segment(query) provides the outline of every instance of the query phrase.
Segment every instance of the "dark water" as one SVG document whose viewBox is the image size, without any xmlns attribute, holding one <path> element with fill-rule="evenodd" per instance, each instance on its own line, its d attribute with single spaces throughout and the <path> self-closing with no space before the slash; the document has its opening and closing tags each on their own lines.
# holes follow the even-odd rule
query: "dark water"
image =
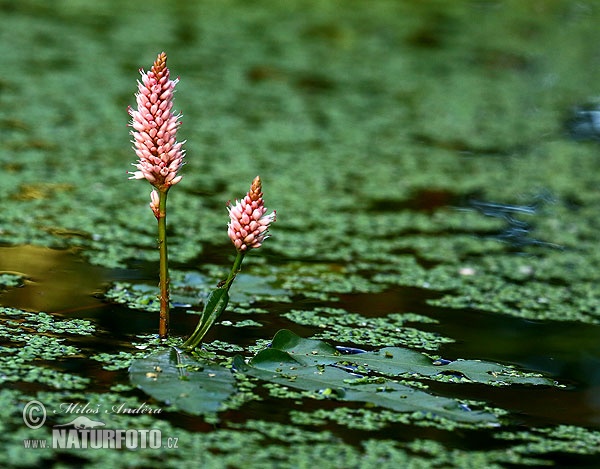
<svg viewBox="0 0 600 469">
<path fill-rule="evenodd" d="M 431 383 L 430 390 L 438 395 L 483 401 L 511 412 L 507 429 L 518 430 L 567 424 L 600 429 L 600 327 L 573 323 L 536 322 L 480 311 L 441 309 L 426 303 L 439 294 L 416 288 L 395 288 L 382 293 L 341 295 L 339 302 L 329 305 L 367 316 L 378 316 L 407 311 L 438 319 L 439 324 L 418 324 L 419 328 L 453 338 L 456 342 L 444 345 L 439 352 L 445 358 L 474 358 L 516 365 L 545 375 L 568 385 L 567 389 L 543 387 L 492 387 L 478 384 L 457 386 L 443 383 Z M 0 296 L 1 305 L 32 311 L 45 311 L 58 317 L 88 319 L 97 326 L 94 336 L 69 336 L 69 342 L 79 348 L 87 356 L 104 352 L 137 351 L 131 343 L 141 341 L 137 336 L 157 333 L 157 315 L 106 302 L 101 296 L 111 282 L 120 281 L 151 283 L 154 269 L 146 264 L 129 269 L 108 269 L 89 265 L 73 252 L 28 246 L 0 248 L 0 272 L 20 273 L 27 278 L 25 286 L 8 290 Z M 392 434 L 395 441 L 408 443 L 418 438 L 441 442 L 448 448 L 472 451 L 502 449 L 507 444 L 494 438 L 494 430 L 473 430 L 449 431 L 403 424 L 390 424 L 381 430 L 368 432 L 369 438 L 387 440 Z M 264 327 L 234 328 L 216 325 L 206 337 L 207 342 L 217 339 L 244 346 L 252 344 L 258 339 L 271 338 L 280 328 L 289 328 L 305 338 L 319 331 L 315 328 L 300 326 L 280 317 L 282 313 L 297 305 L 270 303 L 264 307 L 270 312 L 249 317 L 261 323 Z M 252 419 L 288 423 L 290 409 L 308 412 L 337 407 L 336 402 L 305 399 L 300 403 L 289 399 L 283 407 L 280 400 L 261 394 L 262 400 L 249 402 L 240 409 L 222 412 L 219 416 L 225 422 L 242 423 Z M 106 371 L 99 362 L 80 357 L 67 359 L 51 365 L 57 369 L 91 379 L 86 392 L 109 392 L 115 384 L 129 384 L 128 370 Z M 161 417 L 177 427 L 193 432 L 211 432 L 215 427 L 201 418 L 176 412 L 167 412 Z M 187 313 L 185 308 L 173 308 L 170 333 L 175 336 L 186 336 L 195 328 L 197 316 Z M 319 428 L 329 431 L 346 443 L 360 448 L 365 438 L 365 432 L 330 422 Z M 560 467 L 596 467 L 594 457 L 562 454 L 541 455 Z M 45 389 L 35 384 L 27 384 L 18 388 L 30 394 Z M 141 401 L 148 401 L 148 397 L 137 389 Z M 350 404 L 346 407 L 361 408 L 360 403 Z"/>
<path fill-rule="evenodd" d="M 516 424 L 542 426 L 546 425 L 569 424 L 600 429 L 600 327 L 587 324 L 530 321 L 481 311 L 441 309 L 428 305 L 425 301 L 435 297 L 436 293 L 416 288 L 397 288 L 382 293 L 342 295 L 333 306 L 368 316 L 382 316 L 394 312 L 413 312 L 437 319 L 439 324 L 419 324 L 420 328 L 453 338 L 456 342 L 442 346 L 438 354 L 447 359 L 474 358 L 516 365 L 532 371 L 540 372 L 566 385 L 566 389 L 535 387 L 496 388 L 480 385 L 454 386 L 435 382 L 430 389 L 439 394 L 464 398 L 480 399 L 510 411 Z M 27 279 L 25 287 L 9 289 L 0 298 L 4 306 L 51 313 L 59 317 L 89 319 L 97 325 L 97 331 L 93 337 L 70 337 L 69 341 L 89 354 L 133 350 L 132 342 L 139 342 L 138 335 L 156 334 L 157 318 L 155 314 L 108 303 L 102 299 L 102 293 L 112 281 L 122 280 L 147 282 L 152 275 L 151 269 L 108 269 L 89 265 L 73 252 L 28 246 L 0 248 L 0 272 L 22 273 Z M 208 343 L 216 338 L 244 346 L 254 343 L 257 339 L 271 338 L 280 328 L 290 328 L 306 338 L 317 330 L 292 323 L 279 315 L 291 308 L 288 303 L 269 303 L 269 313 L 252 317 L 264 326 L 259 328 L 230 328 L 216 325 L 207 336 Z M 128 383 L 127 372 L 106 372 L 99 364 L 91 366 L 87 360 L 73 359 L 61 363 L 65 370 L 93 378 L 93 391 L 102 391 L 119 382 Z M 186 308 L 173 308 L 170 333 L 175 336 L 187 336 L 196 325 L 197 316 L 186 313 Z M 267 409 L 270 416 L 277 419 L 268 400 L 244 406 L 244 418 L 262 415 Z M 185 427 L 191 430 L 198 430 L 198 418 L 184 417 Z M 315 409 L 321 407 L 323 402 L 314 402 Z M 352 440 L 351 433 L 343 432 Z M 427 433 L 439 431 L 418 430 Z M 411 429 L 411 439 L 415 430 Z"/>
<path fill-rule="evenodd" d="M 463 397 L 485 400 L 520 415 L 518 420 L 537 425 L 567 424 L 595 427 L 600 427 L 600 326 L 570 322 L 534 321 L 481 311 L 447 309 L 430 306 L 425 302 L 440 295 L 430 291 L 413 288 L 398 288 L 381 294 L 348 295 L 342 298 L 341 307 L 353 312 L 370 312 L 377 315 L 403 311 L 415 312 L 439 320 L 438 324 L 418 324 L 419 329 L 435 332 L 454 339 L 454 343 L 442 345 L 438 354 L 451 361 L 457 358 L 485 360 L 515 365 L 524 369 L 542 373 L 568 386 L 566 390 L 531 388 L 495 389 L 479 385 L 462 387 Z"/>
</svg>

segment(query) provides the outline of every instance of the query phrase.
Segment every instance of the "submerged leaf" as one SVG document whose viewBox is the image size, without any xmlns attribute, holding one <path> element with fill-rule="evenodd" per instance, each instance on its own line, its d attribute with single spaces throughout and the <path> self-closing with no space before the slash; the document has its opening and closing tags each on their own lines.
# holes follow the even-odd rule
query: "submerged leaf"
<svg viewBox="0 0 600 469">
<path fill-rule="evenodd" d="M 129 370 L 130 382 L 155 399 L 163 402 L 187 413 L 197 415 L 217 412 L 222 406 L 223 402 L 236 392 L 235 379 L 229 369 L 211 364 L 204 364 L 174 348 L 169 350 L 157 352 L 145 358 L 134 360 Z"/>
</svg>

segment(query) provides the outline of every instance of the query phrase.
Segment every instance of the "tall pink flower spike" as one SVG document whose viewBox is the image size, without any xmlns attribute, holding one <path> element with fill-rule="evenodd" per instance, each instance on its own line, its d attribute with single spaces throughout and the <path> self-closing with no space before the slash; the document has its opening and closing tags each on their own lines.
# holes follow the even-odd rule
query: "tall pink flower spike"
<svg viewBox="0 0 600 469">
<path fill-rule="evenodd" d="M 140 71 L 142 78 L 138 83 L 138 93 L 136 94 L 137 110 L 129 107 L 128 111 L 132 119 L 131 123 L 134 148 L 139 159 L 134 166 L 139 170 L 131 173 L 130 179 L 147 179 L 158 191 L 165 192 L 173 185 L 179 182 L 182 177 L 178 173 L 183 163 L 185 151 L 181 148 L 184 142 L 176 142 L 176 135 L 180 122 L 181 114 L 173 114 L 173 92 L 178 80 L 169 80 L 170 72 L 166 65 L 167 56 L 163 51 L 158 56 L 149 72 Z"/>
<path fill-rule="evenodd" d="M 265 215 L 267 210 L 264 203 L 260 177 L 258 175 L 253 181 L 250 190 L 244 198 L 233 206 L 229 205 L 228 209 L 230 217 L 230 222 L 228 225 L 228 235 L 238 251 L 245 251 L 255 248 L 259 248 L 267 237 L 269 225 L 276 220 L 276 213 L 274 210 L 270 215 Z"/>
</svg>

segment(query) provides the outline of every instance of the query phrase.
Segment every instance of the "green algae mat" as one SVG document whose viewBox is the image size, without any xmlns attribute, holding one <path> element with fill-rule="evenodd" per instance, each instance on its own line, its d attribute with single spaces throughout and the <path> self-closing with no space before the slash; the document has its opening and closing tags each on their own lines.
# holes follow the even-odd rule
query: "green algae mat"
<svg viewBox="0 0 600 469">
<path fill-rule="evenodd" d="M 18 1 L 0 0 L 0 167 L 2 171 L 0 234 L 0 443 L 4 467 L 196 467 L 219 468 L 378 467 L 596 467 L 600 460 L 600 407 L 598 399 L 600 352 L 600 223 L 600 55 L 600 6 L 594 2 L 546 1 L 284 1 Z M 170 192 L 168 224 L 172 304 L 171 339 L 158 340 L 158 256 L 155 220 L 148 208 L 150 185 L 127 180 L 135 158 L 127 125 L 140 68 L 147 69 L 162 50 L 168 54 L 172 78 L 179 76 L 174 108 L 183 115 L 179 133 L 187 152 L 182 181 Z M 230 293 L 229 306 L 195 352 L 181 350 L 214 287 L 225 278 L 236 252 L 227 236 L 227 202 L 241 197 L 259 173 L 268 207 L 278 212 L 268 241 L 247 259 Z"/>
</svg>

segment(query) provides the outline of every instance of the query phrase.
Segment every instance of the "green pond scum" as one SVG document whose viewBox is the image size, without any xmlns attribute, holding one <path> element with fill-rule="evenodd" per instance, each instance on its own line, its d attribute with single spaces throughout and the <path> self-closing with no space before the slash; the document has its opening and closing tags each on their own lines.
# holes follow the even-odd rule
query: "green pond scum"
<svg viewBox="0 0 600 469">
<path fill-rule="evenodd" d="M 354 0 L 94 1 L 0 0 L 0 154 L 2 215 L 0 229 L 0 441 L 3 467 L 149 467 L 262 468 L 597 467 L 600 463 L 600 406 L 595 392 L 600 382 L 600 249 L 600 149 L 593 119 L 573 125 L 573 117 L 591 116 L 600 94 L 600 5 L 594 1 L 544 0 L 466 0 L 454 1 Z M 158 253 L 154 220 L 147 206 L 149 193 L 126 179 L 132 156 L 127 113 L 140 67 L 147 68 L 161 51 L 167 52 L 173 79 L 180 75 L 174 107 L 184 115 L 178 138 L 187 141 L 183 178 L 169 198 L 168 228 L 171 277 L 171 339 L 157 339 Z M 272 238 L 243 264 L 227 308 L 196 351 L 180 350 L 197 323 L 210 291 L 226 277 L 236 252 L 227 238 L 227 201 L 241 196 L 257 173 L 262 177 L 268 206 L 278 210 Z M 157 448 L 131 450 L 51 447 L 55 432 L 82 415 L 106 429 L 159 431 L 166 443 Z M 43 426 L 32 430 L 23 419 L 32 400 L 43 404 L 47 413 Z M 31 448 L 32 441 L 49 443 L 47 448 Z"/>
</svg>

